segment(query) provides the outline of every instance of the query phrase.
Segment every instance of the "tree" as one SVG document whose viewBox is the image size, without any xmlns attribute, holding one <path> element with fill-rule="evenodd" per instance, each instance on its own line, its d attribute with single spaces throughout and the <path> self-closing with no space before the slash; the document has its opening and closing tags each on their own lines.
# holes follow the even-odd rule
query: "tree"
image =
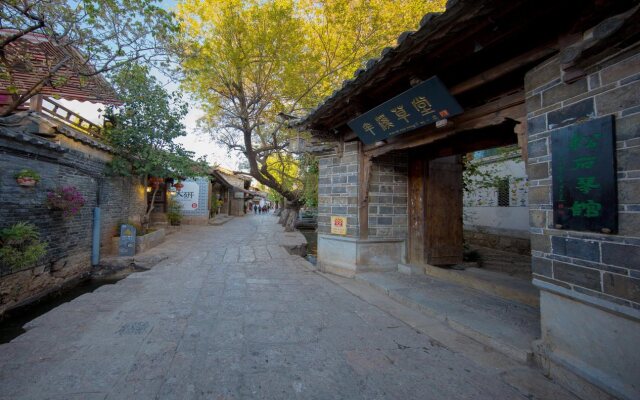
<svg viewBox="0 0 640 400">
<path fill-rule="evenodd" d="M 295 185 L 288 185 L 273 174 L 287 168 L 284 164 L 300 160 L 291 154 L 288 143 L 299 135 L 287 127 L 290 119 L 300 117 L 347 78 L 368 59 L 378 54 L 383 47 L 394 43 L 399 33 L 415 26 L 424 13 L 442 8 L 444 1 L 407 0 L 402 2 L 375 0 L 247 0 L 184 0 L 177 8 L 182 32 L 174 48 L 180 54 L 184 75 L 184 86 L 200 100 L 207 113 L 201 124 L 219 142 L 244 155 L 248 161 L 250 174 L 259 182 L 277 191 L 287 200 L 289 208 L 296 214 L 303 201 L 304 182 L 297 175 Z M 275 168 L 273 160 L 283 163 L 282 168 Z M 288 229 L 292 229 L 294 219 L 289 218 Z"/>
<path fill-rule="evenodd" d="M 16 108 L 47 88 L 53 89 L 67 86 L 82 87 L 90 85 L 92 89 L 111 91 L 98 76 L 135 60 L 153 63 L 165 63 L 168 59 L 164 44 L 167 38 L 176 31 L 174 15 L 156 6 L 157 0 L 81 0 L 72 2 L 64 0 L 0 0 L 0 87 L 11 96 L 11 103 L 0 112 L 4 116 L 13 112 Z"/>
<path fill-rule="evenodd" d="M 114 148 L 116 155 L 110 164 L 110 169 L 114 174 L 128 176 L 144 176 L 145 194 L 149 185 L 149 177 L 176 178 L 193 177 L 203 174 L 208 168 L 204 160 L 193 161 L 193 154 L 174 140 L 187 134 L 181 120 L 187 112 L 187 104 L 182 101 L 179 93 L 168 93 L 149 72 L 148 68 L 137 64 L 132 64 L 118 71 L 112 79 L 116 90 L 124 105 L 118 107 L 110 106 L 107 111 L 107 117 L 111 124 L 107 124 L 105 136 L 110 145 Z M 143 218 L 143 225 L 147 228 L 158 189 L 156 185 L 151 195 L 151 200 Z"/>
</svg>

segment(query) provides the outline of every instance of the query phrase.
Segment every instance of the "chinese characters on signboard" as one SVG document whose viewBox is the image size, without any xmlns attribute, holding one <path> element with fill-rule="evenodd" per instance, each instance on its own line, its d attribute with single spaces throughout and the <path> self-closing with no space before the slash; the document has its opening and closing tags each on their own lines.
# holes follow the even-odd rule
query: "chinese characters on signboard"
<svg viewBox="0 0 640 400">
<path fill-rule="evenodd" d="M 342 235 L 346 235 L 347 231 L 347 218 L 345 217 L 331 216 L 331 233 L 334 234 Z"/>
<path fill-rule="evenodd" d="M 370 144 L 435 122 L 462 113 L 462 108 L 450 94 L 439 79 L 435 76 L 429 79 L 358 117 L 348 123 L 349 127 L 354 131 L 365 144 Z"/>
<path fill-rule="evenodd" d="M 609 116 L 560 129 L 551 133 L 552 157 L 553 192 L 554 223 L 556 228 L 609 233 L 615 233 L 617 229 L 617 197 L 615 159 L 615 143 L 613 127 L 613 116 Z"/>
<path fill-rule="evenodd" d="M 196 210 L 199 205 L 199 187 L 197 183 L 192 181 L 185 181 L 183 187 L 180 191 L 176 193 L 175 200 L 182 205 L 182 210 Z"/>
</svg>

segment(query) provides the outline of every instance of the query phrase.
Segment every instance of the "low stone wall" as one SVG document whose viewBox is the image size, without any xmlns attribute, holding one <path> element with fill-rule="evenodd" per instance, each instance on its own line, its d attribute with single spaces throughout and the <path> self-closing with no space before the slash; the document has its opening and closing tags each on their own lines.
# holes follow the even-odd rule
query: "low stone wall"
<svg viewBox="0 0 640 400">
<path fill-rule="evenodd" d="M 164 242 L 165 236 L 165 229 L 159 229 L 142 236 L 136 237 L 136 254 L 141 253 L 157 246 Z"/>
<path fill-rule="evenodd" d="M 464 240 L 466 244 L 489 248 L 517 254 L 530 256 L 531 248 L 528 232 L 513 232 L 506 230 L 495 230 L 484 228 L 465 227 L 464 234 Z"/>
<path fill-rule="evenodd" d="M 165 238 L 167 233 L 165 229 L 161 228 L 142 236 L 136 236 L 136 254 L 141 253 L 157 246 L 163 242 Z M 120 237 L 111 237 L 111 248 L 109 254 L 117 256 L 119 251 L 119 245 Z"/>
</svg>

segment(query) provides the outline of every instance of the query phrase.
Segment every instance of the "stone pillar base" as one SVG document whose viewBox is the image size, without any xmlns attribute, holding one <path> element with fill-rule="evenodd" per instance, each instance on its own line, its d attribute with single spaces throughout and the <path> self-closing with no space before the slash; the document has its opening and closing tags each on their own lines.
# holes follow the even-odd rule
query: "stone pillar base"
<svg viewBox="0 0 640 400">
<path fill-rule="evenodd" d="M 372 271 L 396 271 L 398 264 L 405 261 L 405 239 L 386 238 L 382 239 L 363 239 L 323 234 L 319 234 L 318 239 L 318 265 L 320 270 L 342 276 L 353 277 L 357 272 Z"/>
<path fill-rule="evenodd" d="M 577 299 L 575 293 L 535 279 L 533 283 L 540 288 L 540 303 L 542 339 L 535 343 L 536 360 L 549 375 L 583 398 L 596 399 L 609 399 L 613 397 L 630 400 L 640 398 L 640 353 L 637 349 L 640 342 L 640 311 L 587 296 Z"/>
</svg>

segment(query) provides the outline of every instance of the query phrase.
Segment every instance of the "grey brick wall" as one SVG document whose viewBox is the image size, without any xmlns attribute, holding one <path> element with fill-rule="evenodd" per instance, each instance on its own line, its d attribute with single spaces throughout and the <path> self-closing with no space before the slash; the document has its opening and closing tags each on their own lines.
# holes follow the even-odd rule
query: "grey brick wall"
<svg viewBox="0 0 640 400">
<path fill-rule="evenodd" d="M 405 239 L 407 234 L 408 214 L 407 208 L 408 184 L 408 159 L 405 153 L 393 153 L 374 159 L 372 163 L 371 180 L 369 190 L 369 219 L 368 223 L 369 229 L 368 233 L 370 238 L 394 238 Z"/>
<path fill-rule="evenodd" d="M 530 182 L 529 194 L 533 277 L 577 292 L 640 309 L 640 55 L 637 50 L 633 53 L 627 52 L 588 69 L 586 77 L 572 84 L 562 84 L 560 66 L 555 58 L 529 72 L 525 78 L 526 102 L 528 113 L 528 167 Z M 557 129 L 571 124 L 608 115 L 615 115 L 618 178 L 619 234 L 607 235 L 553 229 L 550 138 Z"/>
<path fill-rule="evenodd" d="M 4 268 L 0 278 L 0 314 L 3 309 L 26 299 L 34 297 L 66 282 L 84 275 L 90 270 L 91 243 L 93 219 L 93 209 L 97 203 L 99 192 L 102 214 L 101 244 L 105 250 L 110 246 L 110 238 L 114 235 L 119 222 L 137 218 L 145 212 L 144 190 L 137 178 L 106 177 L 105 167 L 110 155 L 92 148 L 81 152 L 83 145 L 75 145 L 63 152 L 53 150 L 34 142 L 26 143 L 3 136 L 0 140 L 0 227 L 6 227 L 21 221 L 33 222 L 38 228 L 42 239 L 48 243 L 48 254 L 38 267 L 16 272 Z M 76 186 L 87 201 L 78 214 L 70 218 L 64 218 L 61 212 L 47 209 L 45 202 L 48 190 L 59 186 Z M 13 175 L 24 167 L 40 172 L 42 179 L 34 188 L 24 188 L 17 185 Z"/>
<path fill-rule="evenodd" d="M 359 236 L 358 209 L 358 142 L 352 142 L 344 144 L 344 150 L 341 157 L 334 153 L 319 157 L 318 206 L 318 233 L 330 234 L 330 216 L 347 216 L 347 236 L 354 237 Z"/>
</svg>

